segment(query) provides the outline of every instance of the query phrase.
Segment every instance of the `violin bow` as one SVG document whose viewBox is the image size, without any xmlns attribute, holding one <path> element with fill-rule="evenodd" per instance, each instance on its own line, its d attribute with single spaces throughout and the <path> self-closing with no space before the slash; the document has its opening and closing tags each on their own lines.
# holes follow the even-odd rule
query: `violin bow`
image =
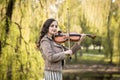
<svg viewBox="0 0 120 80">
<path fill-rule="evenodd" d="M 67 8 L 67 31 L 68 37 L 70 37 L 69 33 L 70 35 L 70 26 L 69 19 L 70 21 L 69 16 L 70 16 L 69 12 L 69 8 Z M 68 38 L 68 46 L 70 50 L 70 38 Z"/>
<path fill-rule="evenodd" d="M 70 37 L 70 23 L 69 24 L 70 19 L 69 8 L 67 8 L 67 31 L 68 37 L 69 37 Z M 70 39 L 71 38 L 69 38 L 68 39 L 68 48 L 70 49 L 71 48 L 70 43 Z M 69 57 L 71 61 L 72 57 L 72 56 L 70 55 Z"/>
</svg>

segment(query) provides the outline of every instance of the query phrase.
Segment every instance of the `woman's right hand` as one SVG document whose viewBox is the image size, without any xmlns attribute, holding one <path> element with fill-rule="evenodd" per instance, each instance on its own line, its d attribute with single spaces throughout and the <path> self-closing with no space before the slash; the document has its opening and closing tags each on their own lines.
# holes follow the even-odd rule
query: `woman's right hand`
<svg viewBox="0 0 120 80">
<path fill-rule="evenodd" d="M 72 53 L 72 50 L 67 50 L 63 52 L 67 55 L 72 55 L 73 51 Z"/>
</svg>

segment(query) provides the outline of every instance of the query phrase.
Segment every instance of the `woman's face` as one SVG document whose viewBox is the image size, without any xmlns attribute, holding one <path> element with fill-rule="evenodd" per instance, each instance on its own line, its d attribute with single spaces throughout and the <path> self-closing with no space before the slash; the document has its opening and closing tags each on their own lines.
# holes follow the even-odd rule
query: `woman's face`
<svg viewBox="0 0 120 80">
<path fill-rule="evenodd" d="M 53 34 L 57 33 L 58 24 L 57 21 L 53 21 L 50 25 L 49 27 L 48 34 L 51 35 L 55 35 Z"/>
</svg>

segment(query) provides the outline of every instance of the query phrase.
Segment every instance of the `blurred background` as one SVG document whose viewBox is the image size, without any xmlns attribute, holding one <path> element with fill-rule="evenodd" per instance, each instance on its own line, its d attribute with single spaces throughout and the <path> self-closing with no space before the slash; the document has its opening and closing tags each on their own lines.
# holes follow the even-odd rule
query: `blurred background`
<svg viewBox="0 0 120 80">
<path fill-rule="evenodd" d="M 58 22 L 61 31 L 63 32 L 67 32 L 68 27 L 69 28 L 71 33 L 72 32 L 90 34 L 96 35 L 96 38 L 94 39 L 87 37 L 81 46 L 81 50 L 79 50 L 77 54 L 73 55 L 71 60 L 67 59 L 66 58 L 66 63 L 64 67 L 63 74 L 63 80 L 120 80 L 120 0 L 0 0 L 0 80 L 43 80 L 44 61 L 39 50 L 36 47 L 36 43 L 38 40 L 41 27 L 44 21 L 49 18 L 55 18 Z M 67 42 L 63 44 L 67 46 L 68 46 Z M 71 42 L 71 46 L 73 43 L 75 42 Z"/>
</svg>

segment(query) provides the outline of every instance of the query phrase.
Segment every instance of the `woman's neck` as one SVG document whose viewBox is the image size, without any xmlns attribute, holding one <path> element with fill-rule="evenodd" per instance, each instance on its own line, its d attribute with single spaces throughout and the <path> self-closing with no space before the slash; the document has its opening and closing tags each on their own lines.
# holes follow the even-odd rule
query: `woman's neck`
<svg viewBox="0 0 120 80">
<path fill-rule="evenodd" d="M 52 39 L 52 37 L 53 35 L 48 33 L 47 35 Z"/>
</svg>

